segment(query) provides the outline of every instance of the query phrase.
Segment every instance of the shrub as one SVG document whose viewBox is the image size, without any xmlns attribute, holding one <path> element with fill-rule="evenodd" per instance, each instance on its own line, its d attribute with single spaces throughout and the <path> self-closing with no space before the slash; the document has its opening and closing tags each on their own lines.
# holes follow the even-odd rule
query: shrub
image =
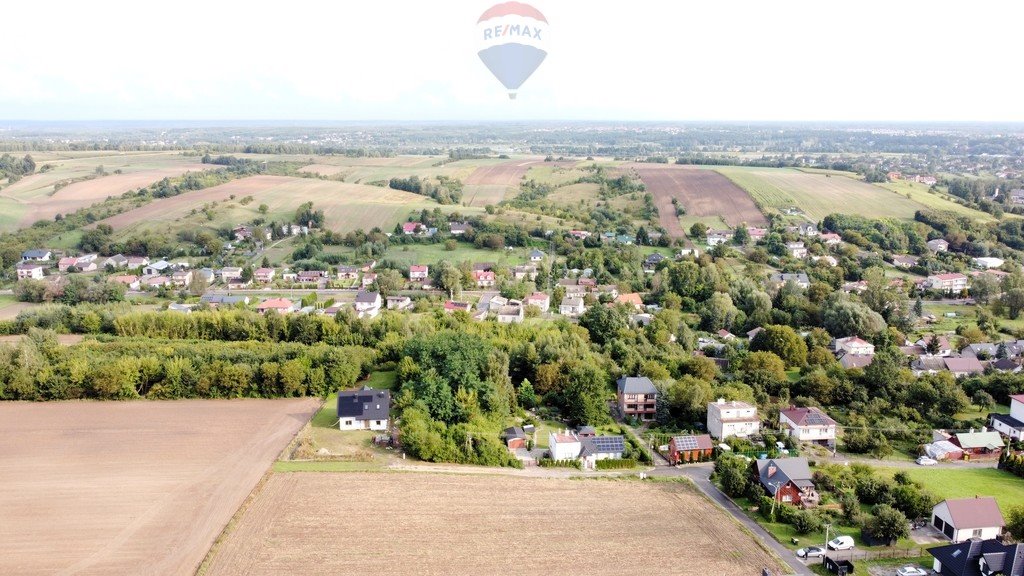
<svg viewBox="0 0 1024 576">
<path fill-rule="evenodd" d="M 637 460 L 630 458 L 623 458 L 621 459 L 610 459 L 598 460 L 596 463 L 596 469 L 599 470 L 628 469 L 637 467 Z"/>
<path fill-rule="evenodd" d="M 542 458 L 537 461 L 538 466 L 549 468 L 573 468 L 582 470 L 582 465 L 581 461 L 573 459 L 556 460 L 549 458 Z"/>
</svg>

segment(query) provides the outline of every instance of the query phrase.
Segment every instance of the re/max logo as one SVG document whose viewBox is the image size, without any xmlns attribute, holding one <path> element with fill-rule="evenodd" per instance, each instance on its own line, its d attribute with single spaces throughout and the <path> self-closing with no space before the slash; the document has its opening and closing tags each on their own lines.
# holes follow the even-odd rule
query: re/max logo
<svg viewBox="0 0 1024 576">
<path fill-rule="evenodd" d="M 484 40 L 496 39 L 497 38 L 515 36 L 533 38 L 537 40 L 541 40 L 541 29 L 524 25 L 515 24 L 511 25 L 497 26 L 483 29 Z"/>
</svg>

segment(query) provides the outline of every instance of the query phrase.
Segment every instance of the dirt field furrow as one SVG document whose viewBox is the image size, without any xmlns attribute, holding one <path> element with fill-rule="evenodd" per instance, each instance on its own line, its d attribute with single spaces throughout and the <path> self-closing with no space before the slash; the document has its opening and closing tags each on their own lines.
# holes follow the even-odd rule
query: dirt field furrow
<svg viewBox="0 0 1024 576">
<path fill-rule="evenodd" d="M 220 532 L 285 445 L 305 423 L 320 403 L 313 399 L 227 400 L 108 402 L 0 403 L 0 480 L 0 574 L 74 574 L 78 575 L 193 574 Z"/>
<path fill-rule="evenodd" d="M 216 576 L 275 574 L 504 575 L 515 574 L 646 575 L 692 574 L 754 575 L 763 567 L 778 568 L 777 562 L 728 516 L 686 485 L 628 480 L 580 480 L 410 473 L 280 473 L 273 474 L 211 559 L 208 574 Z"/>
<path fill-rule="evenodd" d="M 653 195 L 662 225 L 672 237 L 686 236 L 671 201 L 676 197 L 689 216 L 720 216 L 730 227 L 745 223 L 752 226 L 765 224 L 767 220 L 747 193 L 724 176 L 714 171 L 682 166 L 650 164 L 635 164 L 631 166 L 636 169 L 649 192 Z"/>
</svg>

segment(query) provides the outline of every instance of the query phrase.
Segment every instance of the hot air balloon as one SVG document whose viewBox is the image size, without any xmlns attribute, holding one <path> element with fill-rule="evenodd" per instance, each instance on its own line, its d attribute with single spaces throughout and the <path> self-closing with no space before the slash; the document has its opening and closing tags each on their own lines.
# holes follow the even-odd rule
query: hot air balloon
<svg viewBox="0 0 1024 576">
<path fill-rule="evenodd" d="M 516 92 L 546 58 L 545 42 L 547 37 L 548 24 L 543 14 L 532 6 L 514 1 L 497 4 L 485 11 L 477 22 L 478 37 L 481 43 L 478 55 L 489 70 L 508 89 L 510 99 L 515 99 Z"/>
</svg>

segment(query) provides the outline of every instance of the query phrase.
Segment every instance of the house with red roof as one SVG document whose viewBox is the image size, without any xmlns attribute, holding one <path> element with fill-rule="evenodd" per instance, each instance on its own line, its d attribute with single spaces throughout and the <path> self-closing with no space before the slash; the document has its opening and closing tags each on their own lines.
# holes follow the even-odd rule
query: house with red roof
<svg viewBox="0 0 1024 576">
<path fill-rule="evenodd" d="M 837 423 L 817 407 L 792 407 L 780 411 L 779 418 L 781 426 L 789 431 L 790 436 L 796 440 L 831 445 L 835 443 Z"/>
<path fill-rule="evenodd" d="M 270 311 L 274 311 L 280 314 L 288 314 L 297 310 L 297 307 L 291 300 L 283 298 L 270 298 L 262 302 L 257 306 L 257 310 L 260 314 L 264 314 Z"/>
<path fill-rule="evenodd" d="M 496 274 L 492 271 L 486 271 L 474 270 L 472 273 L 472 278 L 478 288 L 494 287 L 496 283 Z"/>
<path fill-rule="evenodd" d="M 994 497 L 977 497 L 972 498 L 954 499 L 947 499 L 934 506 L 931 515 L 931 525 L 954 543 L 962 542 L 973 538 L 990 539 L 998 537 L 1002 532 L 1006 522 Z"/>
<path fill-rule="evenodd" d="M 425 281 L 429 276 L 429 266 L 425 265 L 410 265 L 409 277 L 411 281 Z"/>
</svg>

